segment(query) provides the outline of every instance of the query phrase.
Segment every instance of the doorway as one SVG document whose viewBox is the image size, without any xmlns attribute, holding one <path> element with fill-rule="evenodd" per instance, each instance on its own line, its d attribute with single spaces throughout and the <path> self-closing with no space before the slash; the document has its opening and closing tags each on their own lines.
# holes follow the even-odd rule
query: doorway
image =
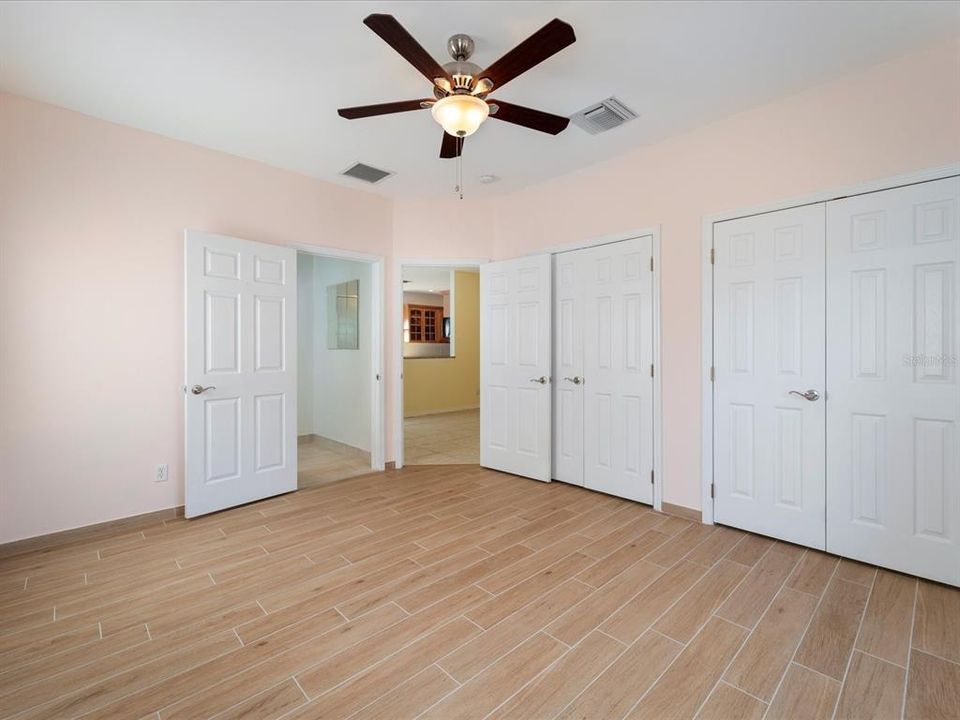
<svg viewBox="0 0 960 720">
<path fill-rule="evenodd" d="M 480 462 L 479 377 L 480 336 L 479 331 L 479 282 L 478 265 L 467 261 L 427 264 L 412 261 L 401 263 L 398 269 L 401 288 L 399 294 L 401 383 L 398 405 L 398 465 L 476 465 Z"/>
<path fill-rule="evenodd" d="M 297 405 L 298 488 L 302 489 L 368 473 L 374 468 L 374 395 L 377 389 L 374 348 L 375 344 L 375 268 L 372 262 L 301 251 L 297 253 L 298 346 Z"/>
</svg>

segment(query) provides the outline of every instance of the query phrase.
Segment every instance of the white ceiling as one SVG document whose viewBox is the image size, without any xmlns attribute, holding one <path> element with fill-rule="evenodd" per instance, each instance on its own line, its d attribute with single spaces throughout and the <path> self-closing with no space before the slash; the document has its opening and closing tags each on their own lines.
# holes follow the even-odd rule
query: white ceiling
<svg viewBox="0 0 960 720">
<path fill-rule="evenodd" d="M 460 268 L 436 267 L 404 266 L 402 271 L 403 289 L 407 292 L 421 292 L 442 294 L 450 290 L 452 271 Z"/>
<path fill-rule="evenodd" d="M 391 195 L 452 195 L 456 163 L 437 158 L 442 132 L 426 111 L 351 121 L 336 116 L 339 107 L 429 96 L 426 80 L 360 22 L 370 12 L 391 12 L 441 62 L 446 62 L 445 39 L 457 31 L 476 38 L 475 62 L 485 66 L 555 16 L 573 24 L 578 42 L 514 81 L 493 96 L 566 116 L 613 94 L 641 114 L 638 120 L 597 137 L 571 126 L 556 138 L 491 119 L 467 143 L 462 166 L 469 194 L 477 197 L 525 186 L 663 138 L 960 32 L 960 2 L 585 2 L 101 2 L 5 2 L 0 5 L 0 85 L 2 89 L 117 122 L 356 187 L 371 187 L 337 174 L 357 160 L 396 172 L 373 191 Z M 490 172 L 503 180 L 482 186 L 475 179 Z"/>
</svg>

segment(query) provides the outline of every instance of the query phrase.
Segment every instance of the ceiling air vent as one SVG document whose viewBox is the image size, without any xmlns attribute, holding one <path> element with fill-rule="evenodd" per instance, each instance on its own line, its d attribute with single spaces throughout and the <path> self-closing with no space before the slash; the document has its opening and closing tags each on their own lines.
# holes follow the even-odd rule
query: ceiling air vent
<svg viewBox="0 0 960 720">
<path fill-rule="evenodd" d="M 342 172 L 341 175 L 349 177 L 369 183 L 374 184 L 394 174 L 391 172 L 377 168 L 358 162 Z"/>
<path fill-rule="evenodd" d="M 591 134 L 597 134 L 605 132 L 636 118 L 637 114 L 615 97 L 610 97 L 573 115 L 571 119 L 573 123 Z"/>
</svg>

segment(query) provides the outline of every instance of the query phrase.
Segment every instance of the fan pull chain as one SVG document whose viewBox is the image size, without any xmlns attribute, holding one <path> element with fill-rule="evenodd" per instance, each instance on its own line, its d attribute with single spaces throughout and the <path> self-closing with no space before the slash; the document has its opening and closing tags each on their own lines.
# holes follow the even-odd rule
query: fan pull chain
<svg viewBox="0 0 960 720">
<path fill-rule="evenodd" d="M 457 144 L 457 179 L 456 190 L 459 194 L 459 199 L 462 201 L 464 197 L 463 191 L 462 168 L 462 158 L 463 138 L 459 136 L 456 140 Z"/>
</svg>

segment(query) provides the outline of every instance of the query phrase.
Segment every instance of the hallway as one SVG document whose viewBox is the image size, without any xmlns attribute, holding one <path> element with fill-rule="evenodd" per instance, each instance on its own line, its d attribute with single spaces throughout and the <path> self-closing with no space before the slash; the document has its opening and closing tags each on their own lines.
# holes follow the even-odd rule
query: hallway
<svg viewBox="0 0 960 720">
<path fill-rule="evenodd" d="M 404 420 L 404 456 L 405 464 L 418 465 L 479 464 L 480 458 L 479 448 L 480 434 L 479 409 L 427 415 L 408 418 Z"/>
</svg>

